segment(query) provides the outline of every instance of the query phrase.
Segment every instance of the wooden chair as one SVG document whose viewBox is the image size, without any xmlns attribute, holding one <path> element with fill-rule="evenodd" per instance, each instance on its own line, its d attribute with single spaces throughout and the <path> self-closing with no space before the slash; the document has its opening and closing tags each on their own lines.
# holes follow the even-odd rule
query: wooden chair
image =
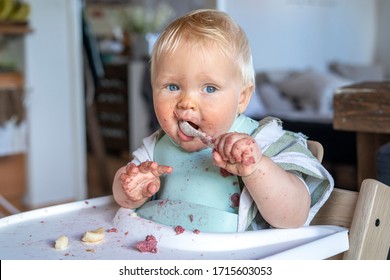
<svg viewBox="0 0 390 280">
<path fill-rule="evenodd" d="M 380 259 L 384 260 L 389 258 L 390 236 L 390 187 L 374 179 L 365 179 L 362 184 L 359 192 L 352 191 L 335 188 L 327 201 L 314 218 L 311 225 L 333 225 L 342 226 L 350 229 L 349 234 L 349 250 L 331 259 L 345 259 L 349 260 L 366 259 Z M 320 143 L 313 141 L 308 141 L 308 148 L 322 161 L 323 149 Z"/>
<path fill-rule="evenodd" d="M 323 158 L 324 152 L 324 150 L 322 144 L 316 141 L 308 140 L 307 142 L 308 148 L 317 159 L 318 159 L 321 163 Z"/>
</svg>

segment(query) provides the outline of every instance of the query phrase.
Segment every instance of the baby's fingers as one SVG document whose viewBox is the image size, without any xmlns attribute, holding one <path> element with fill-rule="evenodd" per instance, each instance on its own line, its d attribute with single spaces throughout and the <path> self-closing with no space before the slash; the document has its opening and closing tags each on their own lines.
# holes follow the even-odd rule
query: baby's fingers
<svg viewBox="0 0 390 280">
<path fill-rule="evenodd" d="M 134 174 L 132 175 L 136 175 L 139 171 L 139 170 L 138 166 L 131 162 L 132 163 L 129 163 L 126 167 L 126 173 L 129 175 Z"/>
<path fill-rule="evenodd" d="M 151 172 L 154 176 L 158 177 L 164 174 L 168 173 L 168 174 L 172 173 L 173 168 L 169 166 L 157 166 L 156 168 L 152 169 L 151 168 Z"/>
<path fill-rule="evenodd" d="M 158 166 L 158 164 L 156 162 L 152 161 L 146 161 L 148 162 L 143 162 L 143 163 L 139 165 L 139 170 L 140 172 L 146 174 L 144 173 L 148 173 L 152 171 L 152 170 L 157 168 Z"/>
<path fill-rule="evenodd" d="M 214 164 L 219 167 L 224 168 L 226 167 L 226 163 L 219 153 L 215 151 L 213 151 L 213 154 Z"/>
<path fill-rule="evenodd" d="M 156 170 L 156 174 L 153 175 L 157 176 L 160 176 L 164 174 L 168 174 L 172 173 L 173 169 L 171 166 L 170 166 L 160 165 L 162 166 L 158 166 L 158 168 Z"/>
<path fill-rule="evenodd" d="M 254 163 L 254 159 L 255 159 L 254 155 L 258 155 L 256 144 L 254 140 L 250 138 L 243 138 L 238 141 L 233 145 L 231 153 L 232 158 L 234 158 L 235 162 L 241 162 L 245 164 L 246 165 L 250 163 Z"/>
<path fill-rule="evenodd" d="M 159 165 L 155 162 L 150 161 L 145 163 L 140 166 L 140 172 L 145 173 L 151 173 L 155 176 L 158 177 L 166 173 L 171 173 L 172 171 L 172 167 L 163 165 Z"/>
<path fill-rule="evenodd" d="M 157 193 L 160 187 L 160 182 L 159 180 L 155 180 L 150 183 L 149 184 L 146 188 L 144 188 L 142 193 L 143 197 L 148 198 L 152 196 L 156 193 Z"/>
</svg>

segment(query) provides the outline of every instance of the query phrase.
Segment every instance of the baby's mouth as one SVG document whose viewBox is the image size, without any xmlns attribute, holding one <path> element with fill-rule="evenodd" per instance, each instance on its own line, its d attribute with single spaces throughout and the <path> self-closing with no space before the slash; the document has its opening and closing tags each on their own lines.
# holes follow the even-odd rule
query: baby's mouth
<svg viewBox="0 0 390 280">
<path fill-rule="evenodd" d="M 179 126 L 182 132 L 188 136 L 195 137 L 200 137 L 201 133 L 203 133 L 199 130 L 199 126 L 193 123 L 193 122 L 181 120 L 180 122 L 179 120 Z"/>
<path fill-rule="evenodd" d="M 199 137 L 202 141 L 204 143 L 209 146 L 212 145 L 212 137 L 201 131 L 197 125 L 191 122 L 185 121 L 179 121 L 179 126 L 181 130 L 185 135 L 193 137 Z"/>
<path fill-rule="evenodd" d="M 188 123 L 188 125 L 189 125 L 194 129 L 197 131 L 199 131 L 199 126 L 194 123 L 190 121 L 181 121 L 184 122 Z M 193 130 L 191 128 L 188 129 Z"/>
</svg>

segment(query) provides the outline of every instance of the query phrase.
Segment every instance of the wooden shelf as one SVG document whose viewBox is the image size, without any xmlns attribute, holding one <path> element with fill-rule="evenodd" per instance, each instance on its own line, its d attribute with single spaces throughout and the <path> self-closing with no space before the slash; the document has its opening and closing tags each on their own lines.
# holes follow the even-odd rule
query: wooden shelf
<svg viewBox="0 0 390 280">
<path fill-rule="evenodd" d="M 0 91 L 3 90 L 12 90 L 19 89 L 23 88 L 24 81 L 23 76 L 21 73 L 17 72 L 0 72 Z"/>
<path fill-rule="evenodd" d="M 27 22 L 3 22 L 0 21 L 0 34 L 7 35 L 21 35 L 26 34 L 32 32 L 32 30 L 29 26 Z"/>
</svg>

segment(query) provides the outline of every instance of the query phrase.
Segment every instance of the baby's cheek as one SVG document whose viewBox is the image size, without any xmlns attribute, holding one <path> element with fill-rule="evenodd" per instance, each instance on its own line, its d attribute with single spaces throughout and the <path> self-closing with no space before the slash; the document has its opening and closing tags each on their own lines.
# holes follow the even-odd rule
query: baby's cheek
<svg viewBox="0 0 390 280">
<path fill-rule="evenodd" d="M 172 129 L 173 129 L 173 123 L 171 123 L 170 119 L 166 117 L 158 115 L 158 121 L 160 126 L 166 133 L 170 134 Z"/>
</svg>

